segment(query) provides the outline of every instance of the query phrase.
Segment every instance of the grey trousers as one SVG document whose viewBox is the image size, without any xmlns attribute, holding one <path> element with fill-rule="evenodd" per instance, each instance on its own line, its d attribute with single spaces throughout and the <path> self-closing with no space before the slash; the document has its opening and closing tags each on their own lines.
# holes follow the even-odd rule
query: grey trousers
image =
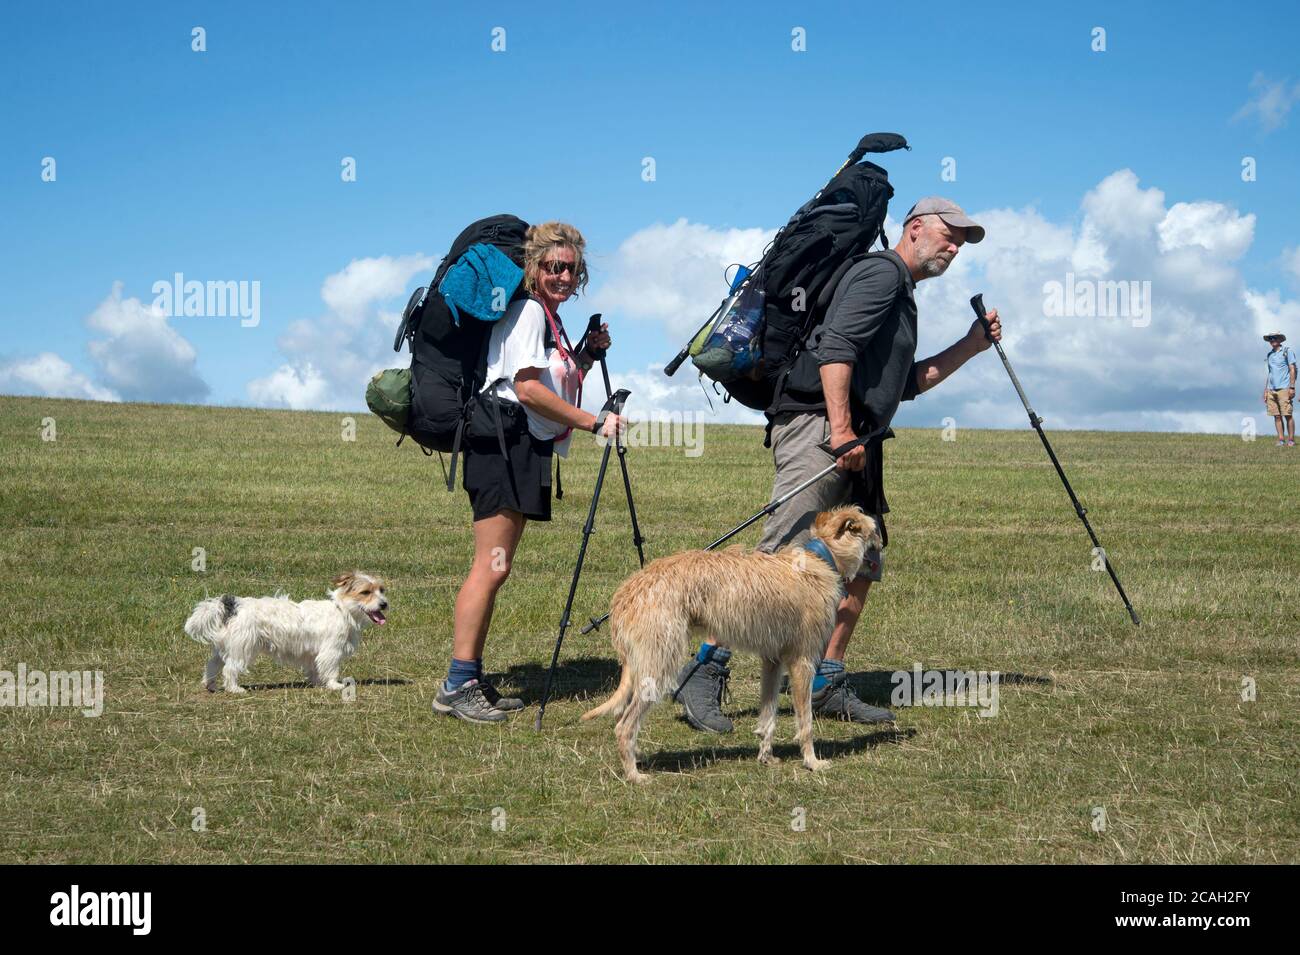
<svg viewBox="0 0 1300 955">
<path fill-rule="evenodd" d="M 770 430 L 775 472 L 772 500 L 791 490 L 834 462 L 834 458 L 820 446 L 830 439 L 829 419 L 820 412 L 793 412 L 777 415 Z M 812 523 L 818 512 L 846 504 L 863 503 L 854 499 L 854 481 L 847 472 L 835 472 L 819 481 L 789 500 L 768 517 L 757 549 L 768 552 L 793 544 L 802 545 L 809 539 Z M 857 578 L 875 581 L 882 580 L 883 552 L 872 549 Z M 872 514 L 878 522 L 882 515 Z"/>
</svg>

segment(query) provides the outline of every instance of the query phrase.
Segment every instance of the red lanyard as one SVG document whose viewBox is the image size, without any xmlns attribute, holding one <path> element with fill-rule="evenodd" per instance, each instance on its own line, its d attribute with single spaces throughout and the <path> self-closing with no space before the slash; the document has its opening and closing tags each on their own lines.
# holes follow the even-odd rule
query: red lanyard
<svg viewBox="0 0 1300 955">
<path fill-rule="evenodd" d="M 573 349 L 565 334 L 562 326 L 557 324 L 557 320 L 546 303 L 539 298 L 535 298 L 543 308 L 556 348 L 570 373 L 576 372 L 578 379 L 576 406 L 581 407 L 584 373 L 572 354 Z M 567 439 L 572 432 L 572 428 L 567 428 L 561 435 L 554 439 L 558 442 Z"/>
</svg>

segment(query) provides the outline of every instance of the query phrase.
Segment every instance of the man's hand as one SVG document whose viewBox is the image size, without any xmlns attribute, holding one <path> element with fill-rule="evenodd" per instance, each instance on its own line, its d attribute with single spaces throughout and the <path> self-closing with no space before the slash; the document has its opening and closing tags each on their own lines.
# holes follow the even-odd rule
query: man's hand
<svg viewBox="0 0 1300 955">
<path fill-rule="evenodd" d="M 865 468 L 865 447 L 860 446 L 837 458 L 837 468 L 842 471 L 860 471 Z M 851 431 L 840 432 L 832 431 L 829 441 L 832 450 L 857 439 L 858 436 Z"/>
<path fill-rule="evenodd" d="M 987 337 L 983 324 L 978 318 L 974 321 L 967 334 L 967 338 L 978 353 L 990 349 L 992 342 L 1001 342 L 1001 326 L 997 308 L 987 310 L 986 315 L 989 327 Z"/>
</svg>

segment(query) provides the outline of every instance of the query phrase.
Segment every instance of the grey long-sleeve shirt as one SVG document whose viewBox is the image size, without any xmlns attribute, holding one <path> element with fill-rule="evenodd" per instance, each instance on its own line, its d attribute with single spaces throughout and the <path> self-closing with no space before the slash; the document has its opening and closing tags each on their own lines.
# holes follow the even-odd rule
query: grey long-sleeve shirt
<svg viewBox="0 0 1300 955">
<path fill-rule="evenodd" d="M 786 385 L 768 410 L 769 415 L 787 411 L 825 410 L 820 380 L 820 365 L 832 363 L 852 364 L 851 395 L 855 428 L 888 426 L 901 401 L 913 399 L 918 393 L 916 381 L 917 309 L 914 296 L 915 282 L 897 254 L 891 250 L 865 259 L 847 272 L 837 288 L 823 320 L 810 332 L 806 347 L 793 362 Z M 905 278 L 900 292 L 900 269 Z"/>
</svg>

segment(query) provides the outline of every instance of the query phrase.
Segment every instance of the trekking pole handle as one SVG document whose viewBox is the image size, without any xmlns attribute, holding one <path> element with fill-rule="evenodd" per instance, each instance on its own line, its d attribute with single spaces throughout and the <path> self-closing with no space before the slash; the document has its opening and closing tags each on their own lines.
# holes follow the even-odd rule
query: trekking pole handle
<svg viewBox="0 0 1300 955">
<path fill-rule="evenodd" d="M 587 352 L 594 361 L 599 361 L 605 357 L 606 351 L 603 349 L 598 349 L 587 343 L 592 335 L 600 332 L 602 313 L 596 313 L 591 316 L 582 340 L 583 346 Z"/>
<path fill-rule="evenodd" d="M 664 367 L 664 371 L 665 375 L 671 377 L 688 357 L 689 346 L 680 351 L 675 358 Z"/>
<path fill-rule="evenodd" d="M 829 449 L 830 454 L 837 459 L 857 448 L 864 446 L 878 435 L 881 432 L 878 430 L 868 435 L 857 438 L 838 447 Z"/>
<path fill-rule="evenodd" d="M 617 415 L 622 415 L 625 402 L 630 395 L 630 391 L 626 389 L 620 389 L 611 394 L 599 413 L 592 427 L 592 433 L 599 434 L 608 416 L 611 412 Z"/>
<path fill-rule="evenodd" d="M 987 318 L 987 314 L 982 297 L 982 293 L 978 293 L 970 299 L 970 303 L 976 315 L 977 319 L 981 322 L 986 338 L 992 341 L 990 333 L 990 326 Z"/>
</svg>

